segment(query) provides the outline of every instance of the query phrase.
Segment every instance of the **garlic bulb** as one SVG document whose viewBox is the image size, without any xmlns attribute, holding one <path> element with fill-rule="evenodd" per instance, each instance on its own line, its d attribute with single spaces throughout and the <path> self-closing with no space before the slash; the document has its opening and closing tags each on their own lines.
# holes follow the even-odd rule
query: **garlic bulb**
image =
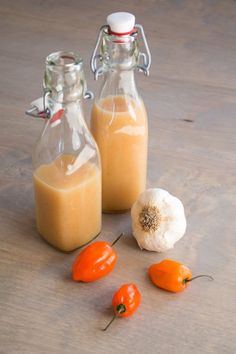
<svg viewBox="0 0 236 354">
<path fill-rule="evenodd" d="M 160 252 L 164 252 L 173 247 L 176 242 L 183 236 L 186 230 L 186 221 L 183 204 L 179 199 L 173 196 L 165 190 L 157 188 L 155 189 L 149 189 L 142 193 L 138 199 L 133 205 L 131 211 L 133 234 L 137 241 L 141 249 Z"/>
</svg>

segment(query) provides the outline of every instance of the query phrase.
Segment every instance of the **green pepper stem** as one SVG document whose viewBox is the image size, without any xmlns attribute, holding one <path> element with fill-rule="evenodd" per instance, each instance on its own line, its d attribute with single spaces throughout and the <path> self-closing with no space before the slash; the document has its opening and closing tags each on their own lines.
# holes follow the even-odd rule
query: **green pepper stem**
<svg viewBox="0 0 236 354">
<path fill-rule="evenodd" d="M 119 304 L 116 308 L 116 312 L 113 316 L 109 323 L 107 324 L 105 328 L 101 329 L 104 331 L 106 331 L 108 328 L 117 317 L 117 313 L 121 314 L 125 312 L 126 310 L 126 308 L 124 304 Z"/>
<path fill-rule="evenodd" d="M 212 276 L 203 274 L 202 275 L 198 275 L 190 279 L 186 278 L 188 279 L 184 279 L 184 284 L 188 282 L 190 282 L 198 278 L 202 277 L 206 277 L 210 279 L 210 280 L 214 280 L 214 278 Z"/>
<path fill-rule="evenodd" d="M 116 318 L 117 316 L 115 313 L 112 318 L 108 324 L 107 323 L 106 327 L 101 330 L 106 331 L 108 328 Z"/>
<path fill-rule="evenodd" d="M 112 248 L 120 239 L 120 238 L 124 236 L 124 233 L 121 233 L 111 245 Z"/>
</svg>

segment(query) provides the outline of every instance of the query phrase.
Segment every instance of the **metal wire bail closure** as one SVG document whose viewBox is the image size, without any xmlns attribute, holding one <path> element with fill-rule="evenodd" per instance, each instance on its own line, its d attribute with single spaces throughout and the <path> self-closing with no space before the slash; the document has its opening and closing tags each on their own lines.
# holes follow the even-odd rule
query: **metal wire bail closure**
<svg viewBox="0 0 236 354">
<path fill-rule="evenodd" d="M 142 52 L 139 53 L 139 61 L 143 61 L 143 64 L 140 64 L 137 66 L 139 71 L 143 72 L 146 76 L 149 76 L 149 71 L 151 64 L 151 55 L 147 42 L 144 30 L 142 26 L 143 25 L 137 24 L 135 25 L 135 29 L 140 30 L 142 37 L 143 42 L 145 47 L 146 53 Z"/>
<path fill-rule="evenodd" d="M 91 69 L 94 74 L 95 81 L 96 79 L 103 74 L 103 68 L 101 64 L 102 60 L 102 56 L 99 52 L 98 54 L 98 50 L 100 47 L 100 43 L 105 29 L 109 32 L 109 26 L 107 25 L 103 25 L 100 29 L 97 38 L 94 50 L 91 59 L 90 63 Z M 149 71 L 151 64 L 151 55 L 147 42 L 144 30 L 142 26 L 143 25 L 137 24 L 134 27 L 134 31 L 139 32 L 140 29 L 140 31 L 144 45 L 146 53 L 144 52 L 140 52 L 139 55 L 139 62 L 137 66 L 138 70 L 138 71 L 142 72 L 147 76 L 149 75 Z M 100 67 L 98 63 L 98 62 L 100 62 Z"/>
<path fill-rule="evenodd" d="M 25 111 L 25 114 L 30 116 L 33 117 L 38 118 L 49 119 L 50 117 L 50 111 L 46 104 L 47 100 L 47 96 L 51 93 L 47 90 L 45 90 L 43 96 L 35 100 L 31 103 L 31 108 Z"/>
<path fill-rule="evenodd" d="M 100 46 L 101 39 L 104 31 L 106 29 L 108 29 L 108 25 L 103 25 L 100 29 L 97 38 L 96 43 L 91 59 L 90 63 L 91 69 L 94 74 L 95 81 L 96 80 L 97 80 L 99 76 L 103 74 L 102 66 L 98 67 L 97 61 L 99 61 L 101 64 L 102 59 L 102 55 L 101 54 L 97 54 L 98 50 L 98 49 Z"/>
</svg>

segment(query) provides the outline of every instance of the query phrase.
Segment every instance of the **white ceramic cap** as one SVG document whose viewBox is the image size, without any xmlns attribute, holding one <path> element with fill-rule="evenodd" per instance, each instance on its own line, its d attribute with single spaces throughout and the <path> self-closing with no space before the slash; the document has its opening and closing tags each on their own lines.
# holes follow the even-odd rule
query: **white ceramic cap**
<svg viewBox="0 0 236 354">
<path fill-rule="evenodd" d="M 117 33 L 121 34 L 130 32 L 133 30 L 135 23 L 135 17 L 133 14 L 126 12 L 117 12 L 110 14 L 107 18 L 107 23 L 109 26 L 111 31 Z"/>
</svg>

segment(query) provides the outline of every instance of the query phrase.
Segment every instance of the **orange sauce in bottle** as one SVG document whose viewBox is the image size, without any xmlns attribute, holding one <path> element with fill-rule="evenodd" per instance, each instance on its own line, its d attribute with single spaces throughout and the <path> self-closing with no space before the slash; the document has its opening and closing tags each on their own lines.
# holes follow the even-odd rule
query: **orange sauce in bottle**
<svg viewBox="0 0 236 354">
<path fill-rule="evenodd" d="M 101 229 L 101 174 L 98 168 L 95 164 L 88 162 L 70 174 L 68 166 L 74 163 L 75 156 L 63 154 L 51 163 L 42 165 L 35 170 L 33 178 L 34 184 L 36 207 L 36 218 L 37 228 L 42 237 L 49 243 L 55 247 L 63 251 L 71 251 L 85 244 L 98 235 Z"/>
<path fill-rule="evenodd" d="M 103 211 L 108 212 L 120 212 L 129 210 L 140 194 L 145 190 L 146 182 L 147 152 L 148 131 L 147 124 L 147 114 L 143 103 L 140 98 L 138 101 L 127 95 L 110 95 L 95 102 L 92 112 L 91 121 L 91 130 L 99 148 L 101 157 L 102 167 L 102 201 Z"/>
</svg>

